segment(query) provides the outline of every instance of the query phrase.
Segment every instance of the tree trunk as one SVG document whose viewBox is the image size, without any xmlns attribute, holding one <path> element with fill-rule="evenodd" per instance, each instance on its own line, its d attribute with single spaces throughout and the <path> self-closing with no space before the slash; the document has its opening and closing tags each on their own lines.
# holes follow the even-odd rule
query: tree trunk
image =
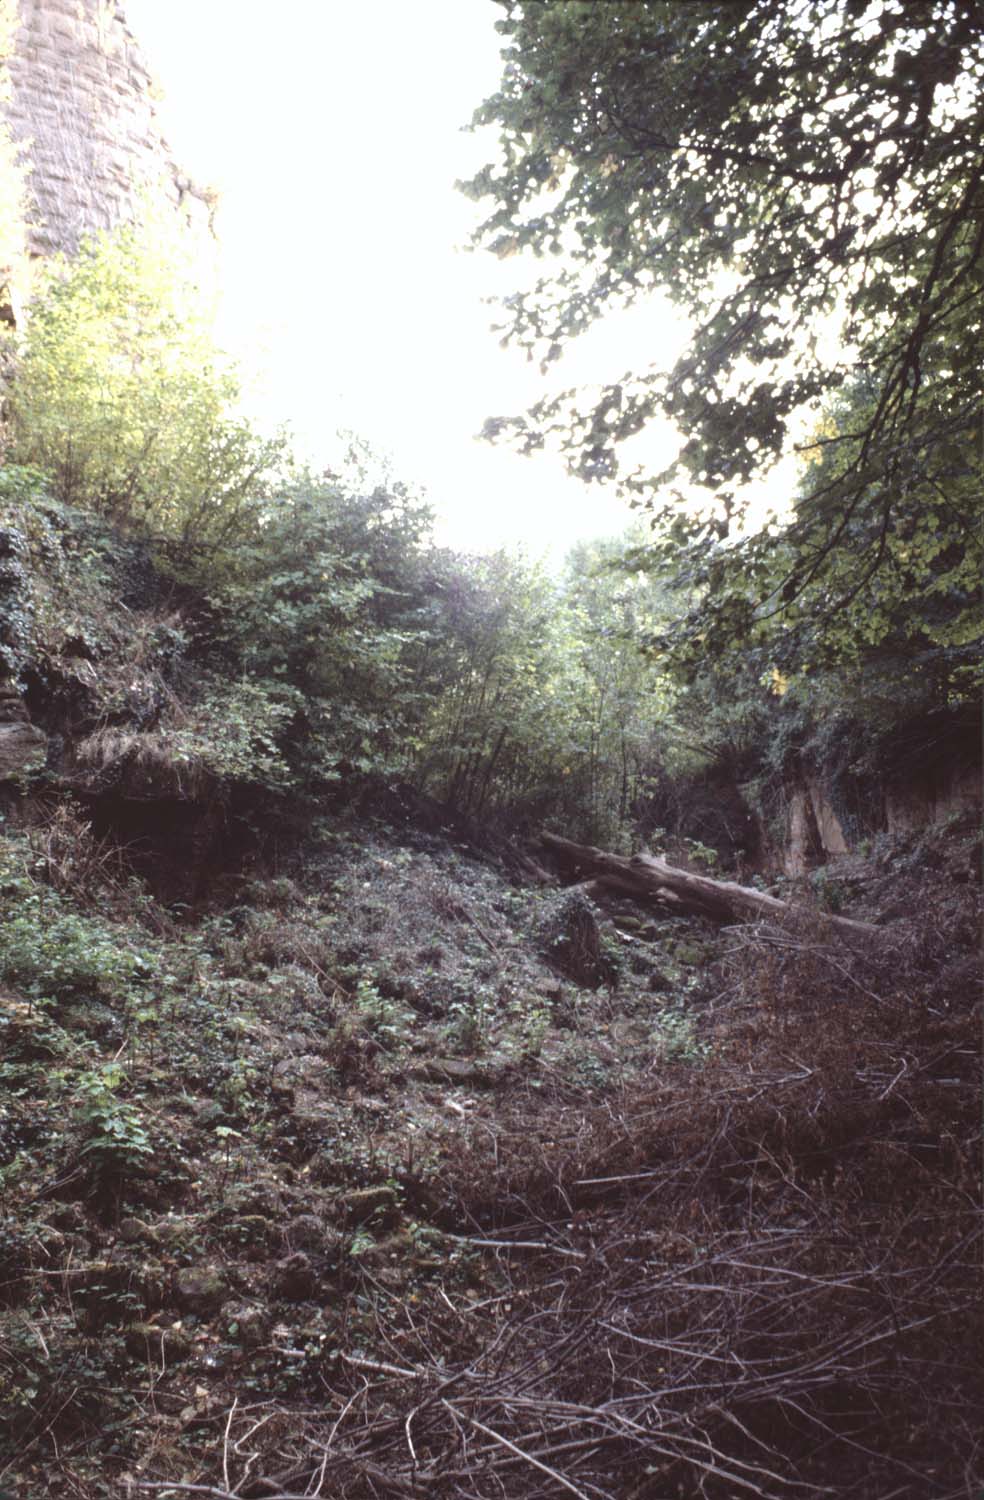
<svg viewBox="0 0 984 1500">
<path fill-rule="evenodd" d="M 552 833 L 543 833 L 541 842 L 570 870 L 646 905 L 652 905 L 728 923 L 758 920 L 780 920 L 803 909 L 753 888 L 728 881 L 714 880 L 673 866 L 660 857 L 637 855 L 630 857 L 617 856 L 590 846 L 579 845 Z M 823 920 L 840 933 L 857 936 L 876 933 L 880 929 L 861 921 L 824 914 Z"/>
</svg>

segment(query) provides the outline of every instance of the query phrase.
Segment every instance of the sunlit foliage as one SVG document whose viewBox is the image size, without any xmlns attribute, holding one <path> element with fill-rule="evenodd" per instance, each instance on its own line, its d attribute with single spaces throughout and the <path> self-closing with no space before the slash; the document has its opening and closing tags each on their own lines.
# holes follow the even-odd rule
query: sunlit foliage
<svg viewBox="0 0 984 1500">
<path fill-rule="evenodd" d="M 549 262 L 533 289 L 506 299 L 504 332 L 549 368 L 570 342 L 609 310 L 666 290 L 695 320 L 691 347 L 669 373 L 654 362 L 589 395 L 570 391 L 546 398 L 525 417 L 492 421 L 491 430 L 511 429 L 527 450 L 559 439 L 580 476 L 618 480 L 653 516 L 662 557 L 710 600 L 709 612 L 687 617 L 673 644 L 689 661 L 769 629 L 812 638 L 803 657 L 840 648 L 832 620 L 873 647 L 894 636 L 900 600 L 915 589 L 935 598 L 980 560 L 969 537 L 979 513 L 981 338 L 984 321 L 984 27 L 979 6 L 963 0 L 907 5 L 898 0 L 812 0 L 808 3 L 690 4 L 649 0 L 600 5 L 570 0 L 503 0 L 504 75 L 500 90 L 477 111 L 477 122 L 499 126 L 502 154 L 466 187 L 491 208 L 477 241 L 500 255 L 527 248 Z M 822 463 L 808 470 L 793 517 L 739 552 L 730 545 L 744 520 L 745 485 L 783 450 L 806 412 L 826 402 L 835 419 Z M 619 447 L 660 412 L 675 420 L 684 436 L 678 461 L 664 473 L 623 472 Z M 966 639 L 969 627 L 950 610 L 952 639 Z"/>
<path fill-rule="evenodd" d="M 61 502 L 89 507 L 118 524 L 138 523 L 179 542 L 226 542 L 255 518 L 264 479 L 280 454 L 280 443 L 260 437 L 239 410 L 240 388 L 236 372 L 215 347 L 208 301 L 200 292 L 184 247 L 161 225 L 125 228 L 89 241 L 74 260 L 54 259 L 40 274 L 7 399 L 14 459 L 46 471 Z"/>
</svg>

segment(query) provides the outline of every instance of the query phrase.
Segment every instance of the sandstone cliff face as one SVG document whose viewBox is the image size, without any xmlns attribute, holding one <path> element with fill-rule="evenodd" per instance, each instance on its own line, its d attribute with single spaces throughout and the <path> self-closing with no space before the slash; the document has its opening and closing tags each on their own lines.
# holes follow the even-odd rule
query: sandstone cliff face
<svg viewBox="0 0 984 1500">
<path fill-rule="evenodd" d="M 924 748 L 917 763 L 902 774 L 888 772 L 882 778 L 872 777 L 848 799 L 833 780 L 818 770 L 807 772 L 786 787 L 785 837 L 781 843 L 780 862 L 785 874 L 799 877 L 815 867 L 853 854 L 877 833 L 905 834 L 981 810 L 982 795 L 979 730 L 955 718 L 931 753 Z"/>
<path fill-rule="evenodd" d="M 147 202 L 179 213 L 193 226 L 207 232 L 211 206 L 208 195 L 177 168 L 158 122 L 151 74 L 127 23 L 120 0 L 19 0 L 19 23 L 8 62 L 11 90 L 4 112 L 28 170 L 28 249 L 33 256 L 75 252 L 83 235 L 133 219 Z"/>
<path fill-rule="evenodd" d="M 40 769 L 44 765 L 48 742 L 46 734 L 28 721 L 27 711 L 15 686 L 7 680 L 0 684 L 0 783 Z"/>
</svg>

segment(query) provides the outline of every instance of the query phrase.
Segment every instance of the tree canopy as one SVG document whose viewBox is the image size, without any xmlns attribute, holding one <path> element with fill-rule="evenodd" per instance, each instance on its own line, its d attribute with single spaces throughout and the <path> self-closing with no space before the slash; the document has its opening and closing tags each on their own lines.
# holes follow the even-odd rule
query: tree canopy
<svg viewBox="0 0 984 1500">
<path fill-rule="evenodd" d="M 526 415 L 491 421 L 490 431 L 511 430 L 527 450 L 558 439 L 581 477 L 616 480 L 652 511 L 660 535 L 708 603 L 684 630 L 690 645 L 722 644 L 769 624 L 797 634 L 803 618 L 845 624 L 843 648 L 878 577 L 883 591 L 963 589 L 980 562 L 974 539 L 981 418 L 980 352 L 984 305 L 984 18 L 975 0 L 821 0 L 711 4 L 501 0 L 505 66 L 501 89 L 477 111 L 476 123 L 499 125 L 502 152 L 465 189 L 493 204 L 476 240 L 501 256 L 526 248 L 555 262 L 530 290 L 507 299 L 505 334 L 548 368 L 597 317 L 666 289 L 694 320 L 691 345 L 672 370 L 655 361 L 584 398 L 572 390 L 548 396 Z M 815 450 L 790 522 L 761 536 L 752 551 L 734 544 L 745 517 L 743 487 L 782 452 L 793 435 Z M 627 469 L 618 448 L 661 412 L 685 434 L 679 458 L 661 474 Z M 949 608 L 953 634 L 967 636 L 967 598 Z"/>
</svg>

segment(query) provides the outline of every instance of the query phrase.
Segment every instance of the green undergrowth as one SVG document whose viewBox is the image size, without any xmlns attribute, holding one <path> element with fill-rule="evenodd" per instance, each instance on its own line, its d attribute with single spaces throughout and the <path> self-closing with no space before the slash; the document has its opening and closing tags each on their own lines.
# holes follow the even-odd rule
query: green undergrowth
<svg viewBox="0 0 984 1500">
<path fill-rule="evenodd" d="M 50 807 L 0 838 L 0 883 L 6 919 L 0 932 L 0 1186 L 5 1226 L 0 1239 L 0 1297 L 5 1334 L 0 1364 L 3 1439 L 22 1493 L 41 1495 L 54 1441 L 78 1456 L 74 1469 L 92 1496 L 117 1494 L 117 1476 L 215 1383 L 286 1399 L 329 1370 L 340 1346 L 371 1339 L 373 1286 L 430 1297 L 437 1284 L 467 1291 L 481 1274 L 475 1252 L 447 1236 L 468 1231 L 448 1201 L 445 1183 L 461 1135 L 513 1094 L 591 1100 L 676 1058 L 699 1063 L 703 1050 L 684 1005 L 706 952 L 683 939 L 680 922 L 654 923 L 644 939 L 602 919 L 603 941 L 613 954 L 611 984 L 583 990 L 558 971 L 550 945 L 564 893 L 517 887 L 485 860 L 425 835 L 399 841 L 385 830 L 340 829 L 315 835 L 288 872 L 239 881 L 234 900 L 195 921 L 162 905 L 92 838 L 77 810 Z M 157 1415 L 147 1412 L 145 1380 L 153 1377 Z"/>
<path fill-rule="evenodd" d="M 227 879 L 198 913 L 157 901 L 127 865 L 126 852 L 98 840 L 72 803 L 21 802 L 0 837 L 0 1320 L 0 1483 L 39 1500 L 71 1488 L 91 1500 L 119 1495 L 127 1475 L 218 1477 L 215 1421 L 237 1402 L 261 1401 L 286 1412 L 344 1386 L 353 1358 L 389 1359 L 396 1332 L 421 1354 L 413 1319 L 448 1318 L 449 1351 L 485 1328 L 467 1310 L 508 1304 L 514 1276 L 483 1243 L 506 1234 L 583 1257 L 582 1214 L 596 1212 L 595 1182 L 689 1178 L 726 1127 L 729 1153 L 677 1206 L 678 1235 L 701 1236 L 693 1211 L 735 1221 L 748 1161 L 775 1162 L 785 1213 L 816 1174 L 862 1171 L 853 1130 L 893 1131 L 892 1081 L 921 1034 L 939 1031 L 944 1080 L 964 1072 L 963 1027 L 973 988 L 967 957 L 973 946 L 979 835 L 969 820 L 878 847 L 798 889 L 801 899 L 891 922 L 899 902 L 928 914 L 919 943 L 900 927 L 890 963 L 856 970 L 819 940 L 727 938 L 703 923 L 645 913 L 615 898 L 601 911 L 577 891 L 515 883 L 489 855 L 426 832 L 343 818 L 316 825 L 281 863 Z M 590 985 L 571 977 L 568 923 L 587 916 L 597 927 L 599 961 Z M 880 1193 L 897 1192 L 889 1148 L 870 1147 L 863 1166 Z M 803 1089 L 816 1076 L 816 1094 L 801 1110 L 767 1104 L 770 1089 Z M 897 1120 L 903 1150 L 925 1152 L 921 1137 L 906 1113 Z M 942 1142 L 939 1161 L 966 1177 L 969 1157 Z"/>
<path fill-rule="evenodd" d="M 876 848 L 797 894 L 891 924 L 899 900 L 927 917 L 918 933 L 906 923 L 868 958 L 832 951 L 819 928 L 766 938 L 743 929 L 727 938 L 700 923 L 645 914 L 617 901 L 595 913 L 601 959 L 596 985 L 575 984 L 562 936 L 581 893 L 516 884 L 488 857 L 426 833 L 344 821 L 314 829 L 289 859 L 220 887 L 233 894 L 196 915 L 160 904 L 87 830 L 78 809 L 38 807 L 0 838 L 0 884 L 6 919 L 0 938 L 0 1262 L 2 1483 L 39 1500 L 71 1489 L 91 1500 L 118 1495 L 129 1477 L 219 1479 L 220 1429 L 235 1403 L 263 1402 L 286 1426 L 347 1385 L 355 1359 L 393 1361 L 392 1340 L 419 1361 L 431 1347 L 457 1360 L 525 1308 L 557 1283 L 499 1258 L 501 1236 L 557 1250 L 561 1267 L 577 1270 L 596 1234 L 611 1234 L 616 1257 L 632 1242 L 633 1191 L 658 1177 L 673 1231 L 646 1227 L 655 1255 L 692 1253 L 761 1211 L 796 1229 L 814 1214 L 844 1214 L 839 1236 L 868 1233 L 865 1203 L 884 1198 L 908 1235 L 914 1161 L 926 1161 L 923 1186 L 947 1213 L 970 1192 L 971 1146 L 950 1144 L 942 1124 L 964 1098 L 980 836 L 968 820 Z"/>
</svg>

